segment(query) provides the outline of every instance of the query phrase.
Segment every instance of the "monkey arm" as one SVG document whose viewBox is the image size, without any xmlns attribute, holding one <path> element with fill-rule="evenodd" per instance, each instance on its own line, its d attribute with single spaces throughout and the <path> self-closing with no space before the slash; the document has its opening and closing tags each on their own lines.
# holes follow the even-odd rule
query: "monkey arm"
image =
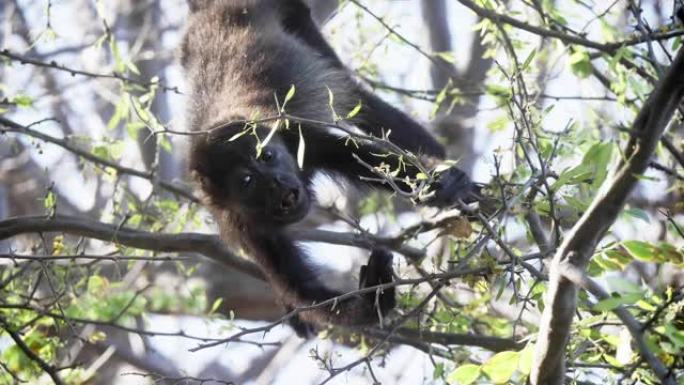
<svg viewBox="0 0 684 385">
<path fill-rule="evenodd" d="M 283 298 L 287 310 L 291 311 L 298 306 L 306 306 L 316 303 L 320 303 L 344 293 L 330 289 L 324 285 L 315 269 L 308 260 L 306 253 L 279 229 L 272 229 L 251 234 L 253 244 L 257 246 L 258 251 L 255 256 L 268 278 Z M 385 315 L 396 306 L 395 291 L 393 287 L 378 293 L 372 292 L 348 298 L 332 305 L 310 311 L 304 311 L 292 318 L 290 324 L 300 336 L 305 337 L 312 335 L 314 328 L 307 322 L 319 320 L 350 325 L 374 323 L 378 321 L 378 313 Z M 359 285 L 360 289 L 393 281 L 392 253 L 383 249 L 377 249 L 372 251 L 367 264 L 361 268 Z"/>
<path fill-rule="evenodd" d="M 421 170 L 411 163 L 400 160 L 399 156 L 388 153 L 389 151 L 378 144 L 367 141 L 353 140 L 322 131 L 317 126 L 304 131 L 305 141 L 304 169 L 311 172 L 318 169 L 343 175 L 355 184 L 368 184 L 379 187 L 389 191 L 397 187 L 406 193 L 411 193 L 411 187 L 404 182 L 405 178 L 414 179 Z M 471 182 L 466 173 L 456 167 L 452 167 L 439 175 L 435 183 L 431 187 L 435 193 L 433 197 L 425 203 L 432 206 L 445 207 L 453 205 L 460 200 L 466 203 L 470 203 L 476 201 L 479 194 L 479 188 Z M 284 140 L 292 153 L 296 153 L 299 140 L 292 135 L 288 135 Z M 386 179 L 392 177 L 395 186 L 390 185 Z M 386 170 L 388 174 L 383 175 L 378 169 Z"/>
<path fill-rule="evenodd" d="M 303 41 L 307 45 L 319 53 L 322 57 L 326 59 L 335 67 L 346 70 L 346 68 L 334 51 L 324 38 L 311 16 L 311 11 L 307 4 L 300 0 L 280 0 L 283 27 L 287 32 Z"/>
<path fill-rule="evenodd" d="M 385 133 L 390 132 L 388 139 L 402 148 L 418 154 L 431 156 L 442 159 L 446 156 L 443 146 L 421 125 L 401 111 L 366 90 L 359 89 L 355 94 L 360 100 L 362 104 L 361 109 L 355 118 L 354 123 L 367 133 L 380 137 Z"/>
<path fill-rule="evenodd" d="M 259 250 L 256 256 L 265 273 L 275 285 L 281 287 L 286 295 L 295 295 L 305 305 L 309 305 L 314 302 L 320 302 L 343 294 L 325 286 L 321 281 L 317 272 L 308 260 L 304 251 L 282 232 L 277 229 L 268 229 L 265 233 L 254 236 L 254 244 Z"/>
</svg>

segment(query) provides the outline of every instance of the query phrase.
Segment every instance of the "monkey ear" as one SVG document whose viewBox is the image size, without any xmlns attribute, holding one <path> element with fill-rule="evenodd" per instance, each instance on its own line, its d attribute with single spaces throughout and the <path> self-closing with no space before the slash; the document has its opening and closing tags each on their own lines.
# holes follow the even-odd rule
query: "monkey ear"
<svg viewBox="0 0 684 385">
<path fill-rule="evenodd" d="M 196 169 L 195 169 L 191 171 L 191 176 L 194 180 L 198 182 L 202 190 L 206 191 L 210 191 L 210 190 L 213 186 L 211 179 L 205 174 L 200 170 Z"/>
</svg>

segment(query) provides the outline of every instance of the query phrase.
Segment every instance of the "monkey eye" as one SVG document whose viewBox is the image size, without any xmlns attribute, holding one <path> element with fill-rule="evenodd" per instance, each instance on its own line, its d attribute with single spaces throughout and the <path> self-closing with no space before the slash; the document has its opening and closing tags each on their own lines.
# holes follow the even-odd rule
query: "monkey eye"
<svg viewBox="0 0 684 385">
<path fill-rule="evenodd" d="M 243 187 L 247 187 L 252 181 L 252 175 L 248 174 L 244 174 L 241 178 L 241 180 L 240 180 Z"/>
<path fill-rule="evenodd" d="M 275 155 L 273 151 L 269 149 L 265 149 L 261 156 L 261 160 L 264 162 L 268 162 L 274 159 Z"/>
</svg>

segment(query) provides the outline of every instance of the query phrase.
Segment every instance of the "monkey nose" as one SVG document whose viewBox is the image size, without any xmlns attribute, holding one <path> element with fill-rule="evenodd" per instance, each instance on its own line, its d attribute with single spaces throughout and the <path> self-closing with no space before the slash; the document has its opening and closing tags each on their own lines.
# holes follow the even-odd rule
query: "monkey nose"
<svg viewBox="0 0 684 385">
<path fill-rule="evenodd" d="M 289 189 L 283 196 L 281 202 L 281 208 L 285 210 L 288 210 L 293 208 L 297 205 L 299 198 L 299 190 L 297 189 Z"/>
</svg>

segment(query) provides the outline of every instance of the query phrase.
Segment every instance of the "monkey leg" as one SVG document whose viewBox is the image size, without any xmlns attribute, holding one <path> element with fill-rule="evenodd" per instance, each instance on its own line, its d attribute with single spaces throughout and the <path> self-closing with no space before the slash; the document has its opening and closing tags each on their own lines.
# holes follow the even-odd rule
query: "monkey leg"
<svg viewBox="0 0 684 385">
<path fill-rule="evenodd" d="M 392 265 L 393 257 L 392 253 L 388 250 L 379 248 L 372 251 L 367 265 L 362 266 L 360 272 L 359 288 L 364 288 L 393 282 L 393 269 Z M 379 308 L 380 312 L 383 316 L 396 306 L 395 288 L 391 287 L 364 295 L 371 301 L 373 301 L 375 307 Z"/>
</svg>

